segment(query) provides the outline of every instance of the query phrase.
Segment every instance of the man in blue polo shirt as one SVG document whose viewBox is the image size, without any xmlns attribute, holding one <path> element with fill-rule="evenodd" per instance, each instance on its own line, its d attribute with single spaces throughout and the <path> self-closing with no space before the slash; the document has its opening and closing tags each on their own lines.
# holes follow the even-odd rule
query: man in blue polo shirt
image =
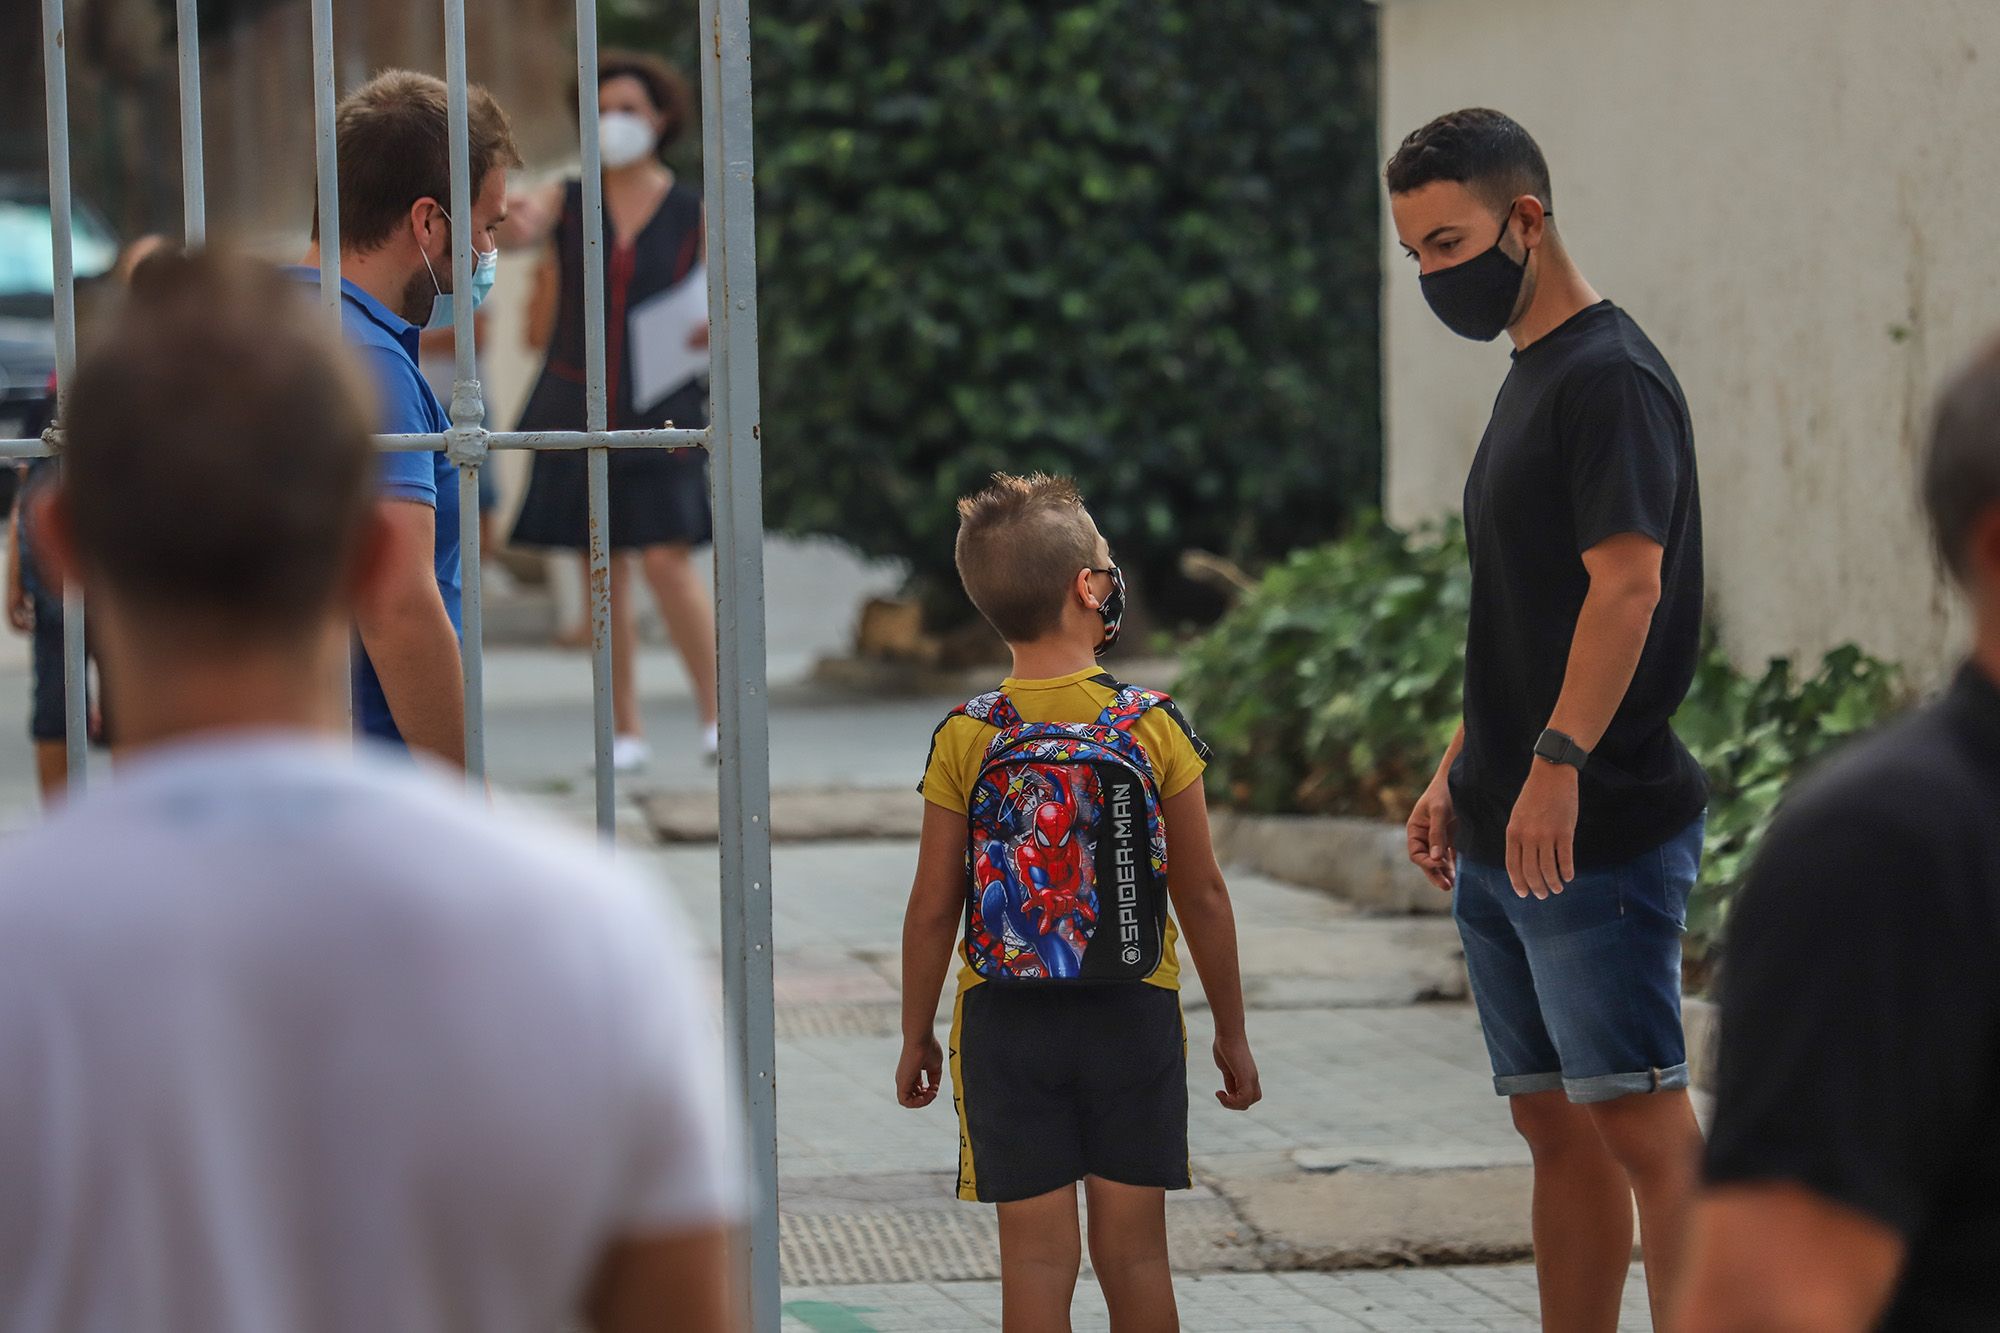
<svg viewBox="0 0 2000 1333">
<path fill-rule="evenodd" d="M 336 115 L 344 331 L 373 373 L 380 400 L 380 431 L 391 434 L 444 432 L 450 419 L 420 372 L 418 339 L 427 325 L 449 321 L 452 274 L 448 116 L 445 84 L 429 75 L 394 70 L 381 73 L 343 100 Z M 356 730 L 464 765 L 464 700 L 459 634 L 462 575 L 456 471 L 442 452 L 391 452 L 380 456 L 380 514 L 395 567 L 374 593 L 357 604 L 353 695 Z M 491 284 L 497 229 L 506 216 L 506 170 L 521 165 L 504 112 L 482 88 L 468 94 L 473 246 L 480 258 L 471 298 L 476 304 Z M 317 225 L 314 247 L 296 273 L 303 280 L 317 280 Z"/>
</svg>

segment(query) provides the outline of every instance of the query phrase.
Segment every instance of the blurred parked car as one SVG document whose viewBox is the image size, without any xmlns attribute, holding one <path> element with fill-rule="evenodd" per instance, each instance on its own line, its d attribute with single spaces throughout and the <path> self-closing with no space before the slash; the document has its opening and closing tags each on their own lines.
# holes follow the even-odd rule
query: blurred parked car
<svg viewBox="0 0 2000 1333">
<path fill-rule="evenodd" d="M 0 439 L 20 438 L 25 422 L 42 420 L 55 363 L 53 249 L 49 192 L 45 181 L 35 176 L 0 173 Z M 114 267 L 118 249 L 116 237 L 100 216 L 80 199 L 72 206 L 72 251 L 74 271 L 79 280 L 99 276 Z M 16 469 L 0 465 L 0 514 L 11 501 Z"/>
</svg>

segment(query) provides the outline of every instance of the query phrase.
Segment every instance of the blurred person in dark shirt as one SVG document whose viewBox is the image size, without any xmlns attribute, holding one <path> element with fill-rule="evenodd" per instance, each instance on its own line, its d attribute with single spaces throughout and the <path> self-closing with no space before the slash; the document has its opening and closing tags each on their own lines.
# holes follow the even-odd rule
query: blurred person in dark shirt
<svg viewBox="0 0 2000 1333">
<path fill-rule="evenodd" d="M 1719 1082 L 1684 1325 L 1693 1333 L 1883 1330 L 1959 1333 L 2000 1328 L 2000 966 L 2000 474 L 2000 344 L 1990 346 L 1943 392 L 1923 465 L 1922 493 L 1939 554 L 1967 595 L 1975 631 L 1970 654 L 1943 697 L 1846 750 L 1786 797 L 1731 915 L 1723 970 Z"/>
</svg>

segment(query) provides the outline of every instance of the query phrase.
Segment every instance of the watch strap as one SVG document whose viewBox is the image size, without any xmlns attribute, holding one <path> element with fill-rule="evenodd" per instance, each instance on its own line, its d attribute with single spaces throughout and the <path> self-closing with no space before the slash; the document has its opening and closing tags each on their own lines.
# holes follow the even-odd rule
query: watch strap
<svg viewBox="0 0 2000 1333">
<path fill-rule="evenodd" d="M 1548 762 L 1568 765 L 1582 771 L 1589 759 L 1591 754 L 1566 734 L 1552 727 L 1544 730 L 1534 747 L 1534 754 Z"/>
</svg>

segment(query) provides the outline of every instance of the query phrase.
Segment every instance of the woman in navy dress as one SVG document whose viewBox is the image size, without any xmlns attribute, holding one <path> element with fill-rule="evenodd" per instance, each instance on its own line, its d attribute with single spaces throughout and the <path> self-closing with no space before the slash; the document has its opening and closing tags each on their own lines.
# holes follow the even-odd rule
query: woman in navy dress
<svg viewBox="0 0 2000 1333">
<path fill-rule="evenodd" d="M 685 128 L 692 112 L 687 84 L 669 65 L 649 55 L 605 52 L 599 66 L 600 147 L 603 170 L 607 398 L 611 429 L 707 425 L 708 382 L 701 376 L 650 402 L 636 402 L 628 317 L 634 307 L 687 280 L 705 256 L 700 195 L 678 181 L 658 156 Z M 713 600 L 690 555 L 713 536 L 706 459 L 702 451 L 612 450 L 609 466 L 615 765 L 628 771 L 648 761 L 636 681 L 636 618 L 630 595 L 635 566 L 651 587 L 666 627 L 689 673 L 708 758 L 716 755 L 716 662 Z M 546 364 L 518 422 L 521 431 L 586 429 L 581 181 L 572 179 L 543 204 L 555 220 L 530 307 L 529 338 L 547 349 Z M 586 551 L 588 538 L 586 459 L 581 451 L 538 451 L 512 539 L 516 545 Z"/>
</svg>

